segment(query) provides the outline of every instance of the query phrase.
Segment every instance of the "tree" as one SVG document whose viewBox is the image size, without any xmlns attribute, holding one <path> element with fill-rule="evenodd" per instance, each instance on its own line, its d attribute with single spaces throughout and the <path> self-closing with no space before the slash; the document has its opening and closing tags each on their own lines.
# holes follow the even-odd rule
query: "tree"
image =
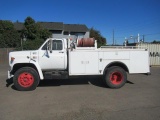
<svg viewBox="0 0 160 120">
<path fill-rule="evenodd" d="M 30 17 L 28 17 L 25 19 L 24 26 L 26 28 L 24 28 L 22 33 L 24 37 L 25 36 L 27 39 L 31 40 L 40 39 L 44 39 L 44 40 L 49 37 L 51 36 L 51 34 L 47 29 L 43 29 L 39 23 L 36 23 L 34 19 Z"/>
<path fill-rule="evenodd" d="M 26 50 L 27 48 L 28 50 L 31 49 L 37 49 L 46 39 L 47 38 L 51 36 L 51 32 L 50 32 L 46 29 L 42 28 L 40 24 L 35 22 L 35 20 L 33 18 L 29 17 L 28 16 L 25 20 L 24 25 L 24 29 L 22 31 L 22 35 L 21 33 L 22 38 L 25 37 L 26 39 L 26 41 L 24 43 L 24 47 L 22 47 Z"/>
<path fill-rule="evenodd" d="M 25 27 L 22 31 L 23 37 L 24 35 L 27 39 L 32 40 L 33 40 L 39 37 L 38 34 L 38 27 L 40 27 L 36 24 L 35 20 L 30 17 L 28 17 L 25 19 L 24 26 Z"/>
<path fill-rule="evenodd" d="M 6 21 L 0 20 L 0 48 L 4 48 L 13 47 L 11 48 L 19 47 L 20 45 L 20 35 L 14 28 L 14 26 L 12 22 L 8 21 Z"/>
<path fill-rule="evenodd" d="M 97 41 L 98 47 L 105 45 L 106 45 L 106 38 L 105 38 L 101 35 L 100 31 L 97 30 L 92 27 L 90 30 L 90 37 L 93 38 L 94 37 Z"/>
<path fill-rule="evenodd" d="M 154 44 L 160 43 L 160 41 L 155 40 L 151 43 L 156 43 Z"/>
</svg>

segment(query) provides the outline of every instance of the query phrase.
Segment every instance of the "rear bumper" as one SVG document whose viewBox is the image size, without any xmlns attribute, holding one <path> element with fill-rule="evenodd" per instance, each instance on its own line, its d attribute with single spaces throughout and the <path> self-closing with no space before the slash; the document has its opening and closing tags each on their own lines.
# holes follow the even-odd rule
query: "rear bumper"
<svg viewBox="0 0 160 120">
<path fill-rule="evenodd" d="M 14 75 L 11 74 L 9 70 L 8 72 L 8 79 L 12 78 Z"/>
</svg>

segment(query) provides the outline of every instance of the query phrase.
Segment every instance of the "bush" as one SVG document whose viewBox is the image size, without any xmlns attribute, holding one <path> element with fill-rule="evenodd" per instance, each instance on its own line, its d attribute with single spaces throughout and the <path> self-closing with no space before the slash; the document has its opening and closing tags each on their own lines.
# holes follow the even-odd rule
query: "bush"
<svg viewBox="0 0 160 120">
<path fill-rule="evenodd" d="M 28 40 L 23 42 L 23 50 L 36 50 L 43 44 L 44 40 L 42 39 L 37 39 L 33 40 Z"/>
</svg>

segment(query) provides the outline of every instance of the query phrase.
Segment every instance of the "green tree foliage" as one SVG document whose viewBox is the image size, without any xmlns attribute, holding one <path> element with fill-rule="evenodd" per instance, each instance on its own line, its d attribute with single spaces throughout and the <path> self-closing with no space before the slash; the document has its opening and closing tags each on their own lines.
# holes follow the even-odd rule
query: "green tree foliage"
<svg viewBox="0 0 160 120">
<path fill-rule="evenodd" d="M 28 39 L 32 40 L 36 39 L 37 36 L 38 38 L 38 28 L 37 30 L 38 26 L 36 24 L 35 19 L 34 21 L 31 17 L 27 17 L 25 20 L 24 25 L 25 28 L 23 29 L 22 34 Z"/>
<path fill-rule="evenodd" d="M 25 20 L 24 24 L 24 28 L 22 33 L 27 39 L 31 40 L 44 39 L 44 40 L 49 37 L 51 36 L 51 34 L 47 29 L 43 29 L 39 23 L 36 23 L 34 19 L 30 17 L 27 17 Z"/>
<path fill-rule="evenodd" d="M 13 23 L 9 21 L 6 21 L 0 20 L 0 48 L 4 48 L 11 47 L 19 49 L 22 49 L 20 48 L 21 44 L 21 40 L 23 42 L 23 46 L 24 50 L 31 49 L 37 49 L 44 41 L 47 38 L 51 36 L 51 34 L 47 29 L 43 29 L 40 25 L 40 24 L 36 22 L 33 18 L 29 17 L 27 17 L 24 22 L 24 29 L 20 31 L 17 31 L 14 27 Z M 24 39 L 25 37 L 25 41 L 23 41 Z"/>
<path fill-rule="evenodd" d="M 40 46 L 44 41 L 45 40 L 49 37 L 50 37 L 52 33 L 50 32 L 48 31 L 50 30 L 45 29 L 38 23 L 36 23 L 34 19 L 30 17 L 27 17 L 24 22 L 24 28 L 21 33 L 22 38 L 26 38 L 26 41 L 23 41 L 23 49 L 26 50 L 34 50 L 39 48 Z"/>
<path fill-rule="evenodd" d="M 0 48 L 10 48 L 8 47 L 12 48 L 19 47 L 20 45 L 20 35 L 14 28 L 14 26 L 12 22 L 8 21 L 6 21 L 0 20 Z"/>
<path fill-rule="evenodd" d="M 98 47 L 106 45 L 106 38 L 105 38 L 101 35 L 100 31 L 97 30 L 92 27 L 90 30 L 90 36 L 91 38 L 95 38 L 97 41 Z"/>
<path fill-rule="evenodd" d="M 154 40 L 152 43 L 156 44 L 160 44 L 160 41 Z"/>
<path fill-rule="evenodd" d="M 49 37 L 51 36 L 51 31 L 50 33 L 47 29 L 43 29 L 39 23 L 36 23 L 34 19 L 30 17 L 28 17 L 25 19 L 24 26 L 24 30 L 23 28 L 21 35 L 23 39 L 25 36 L 26 40 L 27 41 L 23 42 L 23 49 L 26 50 L 30 50 L 37 49 L 44 41 L 45 40 Z"/>
<path fill-rule="evenodd" d="M 42 39 L 36 39 L 34 40 L 27 40 L 23 42 L 23 49 L 26 50 L 36 50 L 43 44 L 44 40 Z"/>
</svg>

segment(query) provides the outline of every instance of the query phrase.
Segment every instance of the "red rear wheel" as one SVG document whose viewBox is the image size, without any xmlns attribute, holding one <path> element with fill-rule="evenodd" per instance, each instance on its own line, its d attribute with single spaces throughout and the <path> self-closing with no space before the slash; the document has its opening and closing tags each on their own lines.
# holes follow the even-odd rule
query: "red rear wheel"
<svg viewBox="0 0 160 120">
<path fill-rule="evenodd" d="M 121 72 L 113 72 L 110 77 L 110 81 L 115 85 L 120 84 L 121 83 L 123 79 L 123 74 L 122 76 Z"/>
<path fill-rule="evenodd" d="M 104 81 L 107 86 L 111 88 L 119 88 L 125 85 L 125 84 L 127 80 L 127 75 L 125 71 L 120 67 L 115 66 L 108 68 L 105 72 L 104 77 Z"/>
</svg>

